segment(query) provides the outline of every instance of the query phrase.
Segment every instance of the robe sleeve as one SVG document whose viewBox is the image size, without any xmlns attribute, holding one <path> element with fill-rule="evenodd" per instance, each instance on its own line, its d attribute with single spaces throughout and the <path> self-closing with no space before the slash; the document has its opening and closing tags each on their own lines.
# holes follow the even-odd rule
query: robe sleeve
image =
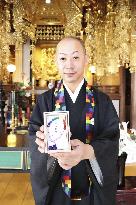
<svg viewBox="0 0 136 205">
<path fill-rule="evenodd" d="M 31 163 L 31 167 L 30 172 L 32 187 L 33 192 L 36 205 L 41 205 L 45 204 L 46 196 L 48 191 L 47 176 L 47 164 L 48 156 L 47 154 L 43 154 L 38 151 L 38 147 L 36 143 L 35 144 L 36 136 L 36 131 L 38 131 L 41 125 L 42 127 L 43 123 L 43 111 L 48 111 L 48 107 L 44 96 L 43 95 L 39 95 L 41 96 L 38 96 L 36 105 L 35 106 L 30 120 L 29 129 L 29 144 Z"/>
<path fill-rule="evenodd" d="M 96 90 L 95 95 L 96 103 L 94 115 L 94 136 L 92 141 L 91 144 L 93 147 L 96 159 L 100 168 L 103 178 L 103 182 L 102 186 L 98 186 L 98 181 L 96 182 L 97 179 L 93 174 L 90 168 L 89 170 L 91 175 L 94 182 L 94 200 L 99 200 L 99 202 L 95 204 L 104 205 L 114 205 L 116 200 L 116 195 L 118 179 L 118 174 L 117 163 L 119 147 L 119 120 L 115 109 L 109 97 L 103 93 Z"/>
<path fill-rule="evenodd" d="M 98 184 L 102 186 L 103 184 L 103 178 L 101 170 L 99 165 L 96 159 L 97 158 L 89 160 L 91 166 L 94 174 L 97 180 L 97 182 L 100 183 Z"/>
<path fill-rule="evenodd" d="M 119 120 L 115 109 L 112 103 L 112 102 L 108 96 L 100 92 L 100 94 L 98 91 L 97 96 L 96 102 L 95 117 L 95 127 L 94 138 L 91 145 L 93 146 L 95 154 L 96 159 L 100 167 L 102 173 L 103 179 L 103 187 L 102 187 L 104 195 L 108 195 L 105 197 L 110 201 L 115 200 L 115 196 L 117 187 L 117 163 L 119 147 Z"/>
</svg>

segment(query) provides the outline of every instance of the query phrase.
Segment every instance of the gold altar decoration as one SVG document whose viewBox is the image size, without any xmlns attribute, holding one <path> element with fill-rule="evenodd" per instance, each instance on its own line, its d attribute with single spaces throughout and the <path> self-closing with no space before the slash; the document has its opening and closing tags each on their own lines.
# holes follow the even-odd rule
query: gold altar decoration
<svg viewBox="0 0 136 205">
<path fill-rule="evenodd" d="M 59 80 L 60 78 L 60 74 L 59 76 L 58 71 L 54 61 L 55 59 L 55 48 L 42 48 L 44 49 L 37 48 L 37 50 L 35 46 L 33 46 L 33 52 L 32 56 L 33 62 L 32 66 L 33 74 L 36 80 L 42 79 L 46 81 L 55 80 Z M 37 58 L 38 56 L 38 60 Z"/>
</svg>

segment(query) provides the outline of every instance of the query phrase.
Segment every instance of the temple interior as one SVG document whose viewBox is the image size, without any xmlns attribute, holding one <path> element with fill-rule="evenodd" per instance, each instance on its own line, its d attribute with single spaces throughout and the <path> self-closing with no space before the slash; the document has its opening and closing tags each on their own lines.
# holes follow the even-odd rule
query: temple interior
<svg viewBox="0 0 136 205">
<path fill-rule="evenodd" d="M 30 166 L 30 156 L 27 136 L 30 117 L 36 102 L 37 96 L 53 87 L 61 78 L 57 68 L 54 62 L 56 46 L 61 39 L 68 36 L 72 36 L 77 37 L 83 40 L 89 60 L 89 62 L 85 76 L 88 83 L 105 93 L 111 98 L 117 112 L 120 121 L 121 137 L 121 142 L 126 138 L 124 152 L 120 143 L 120 154 L 127 153 L 127 159 L 124 157 L 125 162 L 120 174 L 123 175 L 123 186 L 120 182 L 117 194 L 117 205 L 125 204 L 136 205 L 136 106 L 136 0 L 45 0 L 0 0 L 0 185 L 0 205 L 34 205 L 34 201 L 29 178 Z M 19 194 L 15 194 L 19 188 Z"/>
</svg>

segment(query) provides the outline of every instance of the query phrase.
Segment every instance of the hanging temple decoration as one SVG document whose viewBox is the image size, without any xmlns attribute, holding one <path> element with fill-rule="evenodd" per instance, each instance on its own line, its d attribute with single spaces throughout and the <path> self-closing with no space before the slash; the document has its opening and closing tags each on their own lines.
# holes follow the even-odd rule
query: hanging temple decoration
<svg viewBox="0 0 136 205">
<path fill-rule="evenodd" d="M 11 45 L 24 44 L 27 39 L 31 39 L 31 44 L 30 48 L 31 54 L 30 60 L 32 61 L 32 72 L 36 79 L 44 78 L 45 80 L 50 79 L 58 79 L 59 77 L 56 67 L 53 64 L 53 60 L 56 43 L 65 36 L 73 35 L 82 38 L 85 43 L 90 65 L 94 65 L 96 67 L 97 75 L 102 77 L 105 73 L 110 74 L 117 73 L 120 66 L 124 66 L 129 67 L 130 72 L 136 72 L 136 4 L 134 0 L 108 0 L 104 1 L 100 0 L 55 0 L 50 4 L 46 4 L 45 1 L 39 0 L 1 0 L 0 3 L 0 73 L 0 80 L 3 79 L 6 83 L 8 76 L 6 67 L 10 60 L 11 50 Z M 41 40 L 46 46 L 40 50 L 41 59 L 35 60 L 34 55 L 36 52 L 36 46 Z M 44 73 L 46 68 L 46 74 Z"/>
</svg>

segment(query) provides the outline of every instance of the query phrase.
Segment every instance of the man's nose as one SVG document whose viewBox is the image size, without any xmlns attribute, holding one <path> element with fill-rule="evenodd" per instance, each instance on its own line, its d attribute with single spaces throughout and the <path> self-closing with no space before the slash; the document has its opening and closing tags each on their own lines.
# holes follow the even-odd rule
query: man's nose
<svg viewBox="0 0 136 205">
<path fill-rule="evenodd" d="M 67 58 L 66 64 L 66 68 L 73 68 L 73 62 L 71 58 L 69 58 L 68 60 Z"/>
</svg>

